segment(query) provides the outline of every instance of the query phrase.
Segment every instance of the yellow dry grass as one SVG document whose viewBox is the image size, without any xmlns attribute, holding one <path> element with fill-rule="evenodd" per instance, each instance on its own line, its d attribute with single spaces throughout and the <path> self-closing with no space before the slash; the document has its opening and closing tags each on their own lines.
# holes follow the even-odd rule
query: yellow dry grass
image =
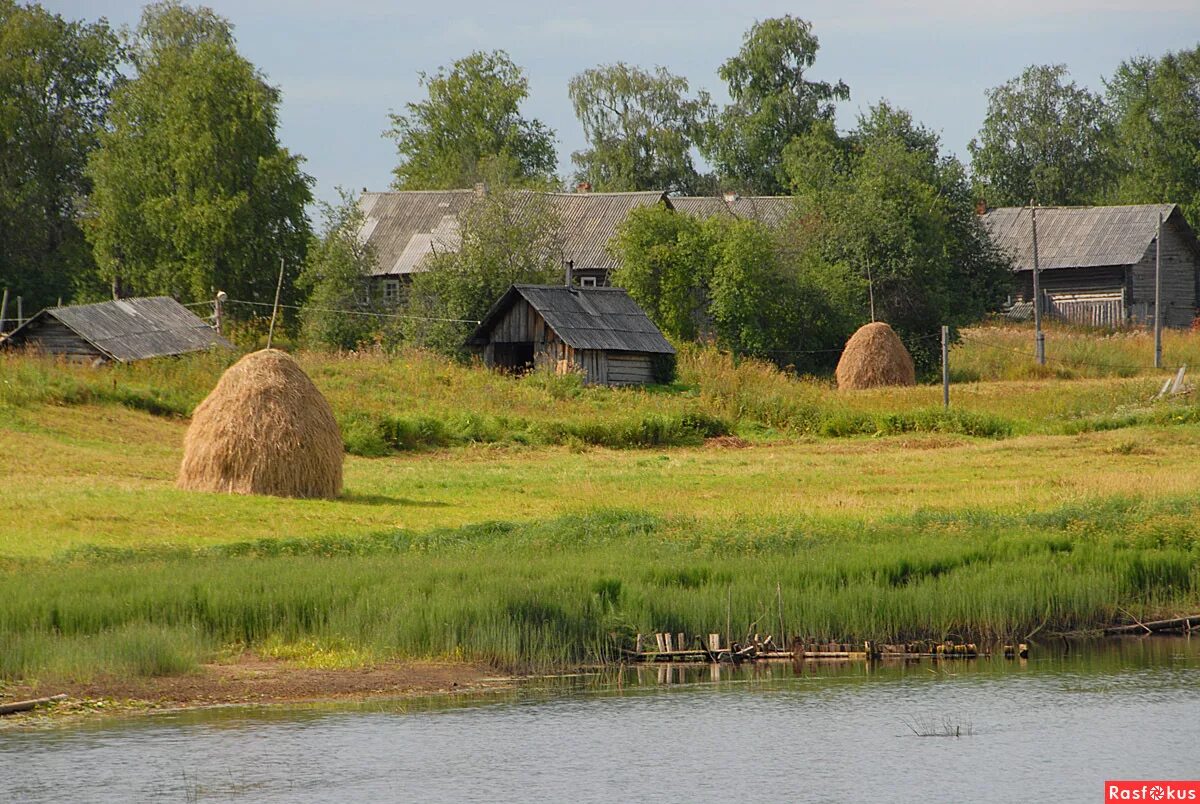
<svg viewBox="0 0 1200 804">
<path fill-rule="evenodd" d="M 178 487 L 188 490 L 308 498 L 336 498 L 342 486 L 343 440 L 330 405 L 291 356 L 279 350 L 262 350 L 245 356 L 224 373 L 214 389 L 196 408 L 184 441 L 184 455 L 178 478 Z"/>
</svg>

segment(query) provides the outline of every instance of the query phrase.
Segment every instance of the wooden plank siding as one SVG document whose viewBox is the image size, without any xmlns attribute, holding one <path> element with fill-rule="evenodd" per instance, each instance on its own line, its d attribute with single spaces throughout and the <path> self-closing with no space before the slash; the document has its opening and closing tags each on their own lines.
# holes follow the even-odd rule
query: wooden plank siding
<svg viewBox="0 0 1200 804">
<path fill-rule="evenodd" d="M 68 358 L 88 360 L 105 357 L 103 353 L 60 322 L 52 318 L 44 317 L 30 323 L 21 342 L 27 347 L 48 354 L 60 355 Z"/>
<path fill-rule="evenodd" d="M 648 384 L 654 382 L 654 374 L 651 356 L 643 353 L 625 352 L 614 352 L 607 354 L 607 375 L 609 383 L 615 385 L 638 384 Z"/>
<path fill-rule="evenodd" d="M 1197 274 L 1200 269 L 1200 260 L 1171 220 L 1163 224 L 1161 261 L 1163 312 L 1163 326 L 1185 328 L 1190 327 L 1196 311 L 1197 301 Z M 1146 304 L 1148 324 L 1154 316 L 1156 244 L 1152 242 L 1139 262 L 1132 266 L 1130 274 L 1130 301 L 1134 304 Z"/>
</svg>

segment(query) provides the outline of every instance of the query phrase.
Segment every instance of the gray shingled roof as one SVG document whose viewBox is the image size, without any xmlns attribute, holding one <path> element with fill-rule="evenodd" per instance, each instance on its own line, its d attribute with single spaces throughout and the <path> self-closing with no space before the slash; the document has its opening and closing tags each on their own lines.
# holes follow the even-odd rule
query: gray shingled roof
<svg viewBox="0 0 1200 804">
<path fill-rule="evenodd" d="M 622 288 L 598 288 L 580 289 L 557 285 L 513 285 L 491 308 L 468 341 L 470 345 L 485 346 L 492 328 L 518 298 L 524 298 L 545 320 L 547 324 L 565 343 L 573 348 L 674 354 L 675 350 L 641 308 Z"/>
<path fill-rule="evenodd" d="M 787 196 L 735 196 L 729 202 L 722 196 L 702 196 L 696 197 L 676 196 L 669 199 L 672 207 L 681 212 L 703 219 L 719 216 L 726 216 L 754 220 L 772 226 L 782 223 L 795 209 L 795 199 Z"/>
<path fill-rule="evenodd" d="M 358 202 L 366 218 L 358 239 L 370 246 L 376 259 L 373 275 L 408 274 L 425 270 L 425 259 L 434 252 L 457 251 L 461 242 L 457 216 L 477 197 L 474 190 L 414 191 L 364 193 Z M 618 193 L 545 193 L 561 222 L 562 259 L 572 261 L 577 268 L 609 270 L 617 266 L 605 247 L 631 209 L 663 202 L 665 196 L 661 191 Z M 530 191 L 521 191 L 517 197 L 533 197 Z"/>
<path fill-rule="evenodd" d="M 200 351 L 216 346 L 233 349 L 233 345 L 214 331 L 208 324 L 169 296 L 127 299 L 84 305 L 46 308 L 9 335 L 8 340 L 17 343 L 23 330 L 43 316 L 55 318 L 109 358 L 121 362 Z"/>
<path fill-rule="evenodd" d="M 1156 235 L 1159 215 L 1167 219 L 1178 209 L 1172 204 L 1084 207 L 1039 207 L 1037 211 L 1038 253 L 1040 269 L 1047 270 L 1080 267 L 1131 265 L 1142 259 Z M 1031 210 L 1020 206 L 992 209 L 983 216 L 983 222 L 994 242 L 1011 257 L 1016 270 L 1033 270 Z"/>
</svg>

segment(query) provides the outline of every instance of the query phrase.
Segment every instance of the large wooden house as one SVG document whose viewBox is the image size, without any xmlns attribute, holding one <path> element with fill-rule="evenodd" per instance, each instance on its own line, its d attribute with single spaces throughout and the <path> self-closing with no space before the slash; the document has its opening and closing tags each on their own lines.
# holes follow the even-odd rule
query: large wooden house
<svg viewBox="0 0 1200 804">
<path fill-rule="evenodd" d="M 485 365 L 515 372 L 543 366 L 559 373 L 581 371 L 587 384 L 619 385 L 644 384 L 667 381 L 673 368 L 675 349 L 625 290 L 617 288 L 581 288 L 564 286 L 514 285 L 493 305 L 466 344 L 482 355 Z"/>
<path fill-rule="evenodd" d="M 1154 316 L 1156 255 L 1161 261 L 1162 322 L 1167 327 L 1189 327 L 1196 315 L 1200 292 L 1200 242 L 1175 204 L 1145 205 L 1090 207 L 1039 207 L 1036 211 L 1037 245 L 1042 311 L 1049 315 L 1085 325 L 1113 327 L 1150 323 Z M 983 215 L 984 224 L 994 242 L 1012 259 L 1016 282 L 1017 309 L 1032 313 L 1034 255 L 1032 210 L 1026 207 L 995 208 Z M 1159 252 L 1157 238 L 1160 215 L 1162 220 L 1162 244 Z"/>
</svg>

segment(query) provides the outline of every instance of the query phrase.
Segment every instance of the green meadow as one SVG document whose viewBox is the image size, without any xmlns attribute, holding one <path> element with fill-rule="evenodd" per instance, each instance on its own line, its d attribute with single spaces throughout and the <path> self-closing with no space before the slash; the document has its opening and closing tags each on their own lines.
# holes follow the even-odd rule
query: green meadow
<svg viewBox="0 0 1200 804">
<path fill-rule="evenodd" d="M 996 328 L 974 331 L 952 351 L 952 408 L 942 411 L 940 385 L 844 395 L 823 378 L 803 378 L 699 348 L 683 352 L 675 385 L 644 390 L 584 388 L 576 378 L 536 375 L 515 379 L 422 353 L 297 356 L 338 414 L 347 444 L 346 494 L 334 502 L 186 493 L 173 488 L 187 416 L 231 359 L 212 355 L 96 369 L 19 355 L 0 358 L 0 680 L 91 679 L 110 674 L 170 675 L 245 650 L 301 662 L 316 655 L 351 665 L 415 657 L 447 657 L 513 669 L 553 669 L 605 661 L 641 631 L 798 634 L 839 640 L 959 637 L 978 640 L 1021 638 L 1140 617 L 1200 612 L 1200 547 L 1198 543 L 1200 408 L 1192 395 L 1152 401 L 1166 374 L 1147 369 L 1147 337 L 1051 331 L 1047 352 L 1061 362 L 1039 369 L 1022 351 L 1028 330 Z M 1167 362 L 1200 357 L 1200 336 L 1170 334 Z"/>
</svg>

